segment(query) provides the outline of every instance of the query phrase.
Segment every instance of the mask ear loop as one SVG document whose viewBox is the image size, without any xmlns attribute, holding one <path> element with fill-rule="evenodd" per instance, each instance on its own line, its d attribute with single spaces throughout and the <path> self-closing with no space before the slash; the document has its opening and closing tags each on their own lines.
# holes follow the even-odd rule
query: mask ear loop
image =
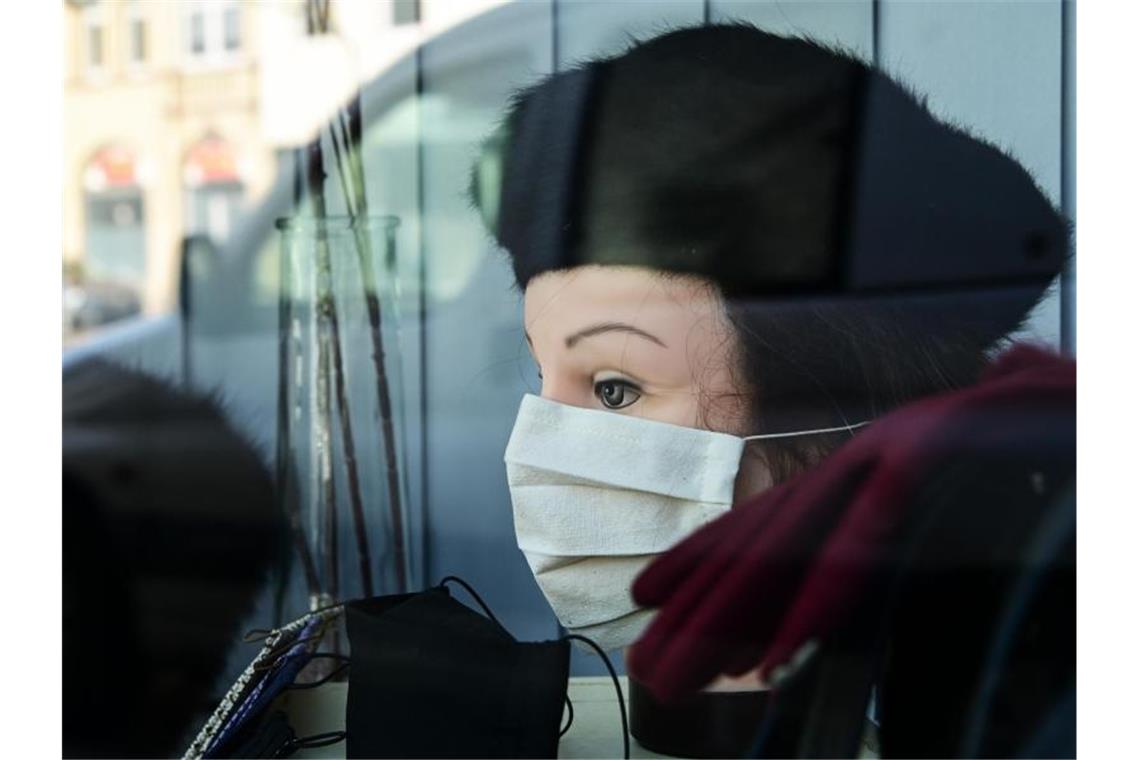
<svg viewBox="0 0 1140 760">
<path fill-rule="evenodd" d="M 493 613 L 488 606 L 475 590 L 464 580 L 454 575 L 450 575 L 445 577 L 439 582 L 438 586 L 443 587 L 449 582 L 453 582 L 458 584 L 463 587 L 470 596 L 476 601 L 488 618 L 500 628 L 506 631 L 506 629 Z"/>
<path fill-rule="evenodd" d="M 566 734 L 572 726 L 574 719 L 574 714 L 572 702 L 567 693 L 565 700 L 565 704 L 568 711 L 568 718 L 565 726 L 560 731 L 559 736 L 560 738 Z"/>
<path fill-rule="evenodd" d="M 493 613 L 478 593 L 465 580 L 453 575 L 449 575 L 440 580 L 438 587 L 444 587 L 449 582 L 459 583 L 481 608 L 490 620 L 496 624 L 500 629 L 506 631 L 506 629 Z M 567 693 L 565 703 L 568 710 L 568 720 L 566 724 L 560 731 L 559 737 L 566 735 L 572 724 L 574 719 L 573 705 Z M 628 738 L 626 757 L 628 759 Z M 623 726 L 624 724 L 624 705 L 623 707 Z M 619 688 L 619 700 L 621 697 L 621 693 Z"/>
<path fill-rule="evenodd" d="M 856 423 L 827 428 L 779 433 L 753 435 L 742 437 L 744 441 L 777 439 L 829 433 L 844 432 L 852 433 L 856 429 L 868 425 L 872 421 L 868 420 Z"/>
<path fill-rule="evenodd" d="M 253 672 L 263 672 L 272 669 L 277 666 L 281 658 L 295 646 L 309 643 L 315 641 L 319 642 L 326 633 L 333 618 L 329 618 L 324 621 L 316 633 L 283 643 L 267 653 L 264 659 L 252 668 Z M 265 640 L 281 630 L 251 629 L 242 638 L 247 644 Z M 343 603 L 334 603 L 308 613 L 298 620 L 306 621 L 317 615 L 336 609 L 343 609 Z"/>
<path fill-rule="evenodd" d="M 304 690 L 316 688 L 325 684 L 332 680 L 349 669 L 350 665 L 350 658 L 346 655 L 331 653 L 318 653 L 311 655 L 310 660 L 317 659 L 330 659 L 338 661 L 341 665 L 325 676 L 317 681 L 302 683 L 293 683 L 286 687 L 287 690 Z"/>
<path fill-rule="evenodd" d="M 262 672 L 270 670 L 278 666 L 279 662 L 283 656 L 295 646 L 321 640 L 324 634 L 323 630 L 315 634 L 297 639 L 270 651 L 262 662 L 252 668 L 254 672 Z"/>
<path fill-rule="evenodd" d="M 247 631 L 242 637 L 242 641 L 245 643 L 254 643 L 262 641 L 266 639 L 276 631 L 277 629 L 254 628 Z"/>
<path fill-rule="evenodd" d="M 288 758 L 301 749 L 310 749 L 330 746 L 345 740 L 347 733 L 342 730 L 311 735 L 306 737 L 294 738 L 285 743 L 276 753 L 273 757 L 280 758 Z"/>
<path fill-rule="evenodd" d="M 587 637 L 577 634 L 568 634 L 562 638 L 569 640 L 579 640 L 589 645 L 598 653 L 610 674 L 618 699 L 623 735 L 624 759 L 629 760 L 630 755 L 629 732 L 626 709 L 623 695 L 616 672 L 610 660 L 600 646 Z"/>
<path fill-rule="evenodd" d="M 253 643 L 265 640 L 275 633 L 280 631 L 284 628 L 302 623 L 314 616 L 340 608 L 344 607 L 345 602 L 336 602 L 310 611 L 286 626 L 272 629 L 258 628 L 253 628 L 247 631 L 242 637 L 243 642 L 248 643 Z"/>
</svg>

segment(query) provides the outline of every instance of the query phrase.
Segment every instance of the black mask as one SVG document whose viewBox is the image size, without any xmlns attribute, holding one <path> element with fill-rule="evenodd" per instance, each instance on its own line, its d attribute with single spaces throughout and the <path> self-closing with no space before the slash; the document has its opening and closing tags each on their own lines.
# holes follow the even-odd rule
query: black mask
<svg viewBox="0 0 1140 760">
<path fill-rule="evenodd" d="M 352 657 L 346 711 L 347 757 L 556 757 L 569 673 L 569 644 L 567 640 L 527 643 L 517 641 L 496 621 L 484 617 L 455 600 L 442 585 L 420 593 L 378 597 L 348 603 L 344 606 Z"/>
</svg>

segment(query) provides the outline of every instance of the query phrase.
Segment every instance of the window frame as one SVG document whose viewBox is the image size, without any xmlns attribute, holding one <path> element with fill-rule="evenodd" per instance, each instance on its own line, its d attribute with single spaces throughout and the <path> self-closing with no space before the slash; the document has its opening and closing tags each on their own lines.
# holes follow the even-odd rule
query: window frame
<svg viewBox="0 0 1140 760">
<path fill-rule="evenodd" d="M 186 53 L 192 59 L 200 59 L 206 57 L 209 47 L 207 43 L 207 17 L 204 7 L 191 5 L 186 15 Z"/>
<path fill-rule="evenodd" d="M 146 67 L 150 62 L 150 25 L 142 3 L 137 0 L 132 0 L 128 5 L 125 24 L 126 30 L 127 64 L 129 69 L 136 71 Z"/>
<path fill-rule="evenodd" d="M 247 42 L 242 4 L 236 0 L 199 0 L 192 4 L 186 3 L 182 9 L 180 21 L 181 29 L 181 50 L 182 68 L 189 70 L 204 70 L 233 67 L 246 61 L 246 46 Z M 196 49 L 196 26 L 201 23 L 201 49 Z M 231 37 L 228 19 L 236 18 L 236 37 Z M 236 46 L 229 47 L 231 39 L 236 40 Z"/>
<path fill-rule="evenodd" d="M 107 75 L 108 69 L 108 31 L 103 4 L 97 1 L 89 4 L 83 8 L 82 17 L 83 54 L 82 67 L 85 74 L 91 78 L 101 78 Z M 93 61 L 91 54 L 98 49 L 98 61 Z M 98 46 L 92 44 L 93 34 L 97 34 Z"/>
<path fill-rule="evenodd" d="M 228 55 L 240 54 L 244 46 L 244 29 L 242 8 L 239 3 L 231 1 L 222 6 L 220 13 L 222 30 L 221 39 L 222 50 Z M 234 18 L 234 35 L 233 39 L 235 44 L 231 47 L 231 27 L 229 21 Z"/>
<path fill-rule="evenodd" d="M 391 19 L 393 27 L 404 27 L 417 25 L 422 22 L 422 5 L 420 0 L 393 0 L 392 5 L 392 14 Z M 404 17 L 408 10 L 410 10 L 410 16 Z"/>
</svg>

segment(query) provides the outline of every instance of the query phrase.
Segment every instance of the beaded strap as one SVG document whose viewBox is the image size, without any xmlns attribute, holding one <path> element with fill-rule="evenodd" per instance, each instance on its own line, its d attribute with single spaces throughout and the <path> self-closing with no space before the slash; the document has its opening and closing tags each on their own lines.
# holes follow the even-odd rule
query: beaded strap
<svg viewBox="0 0 1140 760">
<path fill-rule="evenodd" d="M 274 655 L 278 653 L 279 645 L 287 637 L 298 632 L 315 619 L 319 619 L 326 622 L 340 615 L 343 607 L 334 607 L 309 613 L 269 633 L 266 637 L 264 646 L 226 693 L 221 701 L 199 732 L 183 756 L 183 760 L 200 760 L 237 705 L 252 680 L 263 670 L 262 666 Z"/>
</svg>

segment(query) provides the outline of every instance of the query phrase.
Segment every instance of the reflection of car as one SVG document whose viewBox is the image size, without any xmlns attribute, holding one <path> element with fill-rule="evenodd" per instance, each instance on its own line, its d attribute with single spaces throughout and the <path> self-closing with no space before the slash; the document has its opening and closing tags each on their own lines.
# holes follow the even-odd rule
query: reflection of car
<svg viewBox="0 0 1140 760">
<path fill-rule="evenodd" d="M 65 287 L 63 296 L 64 316 L 67 325 L 74 330 L 95 327 L 137 315 L 140 311 L 140 299 L 135 289 L 118 283 L 110 282 L 92 282 L 82 285 L 70 285 Z"/>
</svg>

